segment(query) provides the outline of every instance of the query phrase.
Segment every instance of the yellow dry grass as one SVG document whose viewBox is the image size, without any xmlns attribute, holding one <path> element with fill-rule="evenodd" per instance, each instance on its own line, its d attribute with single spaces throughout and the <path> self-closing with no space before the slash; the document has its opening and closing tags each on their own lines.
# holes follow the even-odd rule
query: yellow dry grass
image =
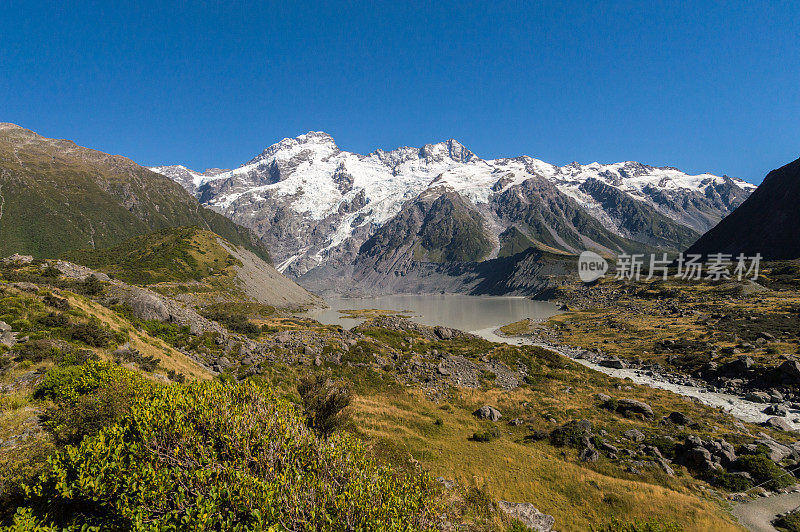
<svg viewBox="0 0 800 532">
<path fill-rule="evenodd" d="M 579 462 L 572 449 L 562 456 L 561 451 L 545 442 L 529 443 L 522 441 L 522 432 L 507 425 L 503 420 L 495 425 L 503 430 L 503 437 L 488 443 L 471 442 L 470 435 L 487 427 L 488 422 L 477 421 L 470 413 L 475 405 L 484 404 L 506 405 L 535 398 L 527 391 L 504 392 L 498 391 L 462 390 L 452 402 L 445 405 L 430 402 L 418 391 L 409 391 L 406 395 L 387 394 L 356 398 L 353 408 L 356 424 L 370 437 L 389 441 L 405 449 L 435 476 L 456 480 L 460 485 L 482 487 L 493 499 L 533 503 L 539 510 L 555 516 L 557 530 L 589 530 L 607 523 L 615 518 L 625 521 L 654 518 L 660 521 L 678 523 L 686 530 L 738 531 L 742 530 L 724 510 L 720 502 L 706 497 L 687 476 L 668 480 L 668 487 L 639 480 L 632 475 L 622 478 L 605 473 L 602 466 L 591 466 Z M 440 418 L 441 424 L 433 423 Z"/>
<path fill-rule="evenodd" d="M 71 305 L 98 319 L 115 330 L 129 329 L 130 346 L 139 351 L 144 355 L 153 356 L 160 359 L 160 365 L 167 370 L 173 370 L 184 375 L 190 380 L 203 380 L 212 378 L 209 372 L 197 363 L 182 353 L 174 349 L 159 338 L 153 337 L 142 331 L 133 330 L 127 321 L 109 309 L 91 300 L 66 292 L 60 295 L 67 297 Z M 101 358 L 108 359 L 108 355 L 103 350 L 94 349 Z"/>
</svg>

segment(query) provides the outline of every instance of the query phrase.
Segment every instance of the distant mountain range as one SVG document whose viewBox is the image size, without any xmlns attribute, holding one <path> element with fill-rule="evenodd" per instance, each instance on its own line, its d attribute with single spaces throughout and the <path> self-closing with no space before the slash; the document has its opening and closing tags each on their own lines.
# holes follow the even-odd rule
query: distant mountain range
<svg viewBox="0 0 800 532">
<path fill-rule="evenodd" d="M 737 255 L 741 253 L 750 256 L 760 253 L 764 259 L 800 259 L 800 209 L 796 203 L 800 193 L 800 158 L 769 173 L 755 192 L 737 209 L 699 239 L 687 252 L 705 255 L 719 253 Z"/>
<path fill-rule="evenodd" d="M 345 287 L 357 279 L 372 279 L 367 287 L 399 289 L 391 278 L 411 275 L 424 265 L 478 263 L 521 253 L 529 249 L 550 253 L 577 253 L 588 248 L 610 256 L 622 251 L 683 250 L 741 204 L 756 187 L 739 179 L 708 174 L 692 176 L 671 167 L 653 167 L 634 162 L 557 166 L 526 156 L 485 161 L 455 140 L 362 155 L 340 150 L 327 133 L 310 132 L 293 139 L 283 139 L 237 169 L 197 172 L 180 165 L 150 168 L 178 182 L 205 205 L 254 230 L 268 244 L 279 270 L 321 286 Z M 374 279 L 376 271 L 385 278 L 383 283 Z"/>
</svg>

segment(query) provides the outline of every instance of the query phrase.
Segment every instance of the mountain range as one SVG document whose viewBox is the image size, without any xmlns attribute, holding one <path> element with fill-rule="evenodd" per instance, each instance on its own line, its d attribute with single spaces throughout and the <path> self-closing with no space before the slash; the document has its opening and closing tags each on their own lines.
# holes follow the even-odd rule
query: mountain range
<svg viewBox="0 0 800 532">
<path fill-rule="evenodd" d="M 238 168 L 230 170 L 216 168 L 198 172 L 179 165 L 150 168 L 180 184 L 206 206 L 255 231 L 267 244 L 279 269 L 316 287 L 349 291 L 358 279 L 363 289 L 402 292 L 402 284 L 415 285 L 421 272 L 485 262 L 535 250 L 551 254 L 574 254 L 589 248 L 607 256 L 626 251 L 683 250 L 735 209 L 749 196 L 756 186 L 735 178 L 708 174 L 690 175 L 671 167 L 654 167 L 635 162 L 559 166 L 526 156 L 488 160 L 480 158 L 456 140 L 360 155 L 339 149 L 330 134 L 311 132 L 282 140 Z M 396 282 L 404 276 L 410 283 Z"/>
</svg>

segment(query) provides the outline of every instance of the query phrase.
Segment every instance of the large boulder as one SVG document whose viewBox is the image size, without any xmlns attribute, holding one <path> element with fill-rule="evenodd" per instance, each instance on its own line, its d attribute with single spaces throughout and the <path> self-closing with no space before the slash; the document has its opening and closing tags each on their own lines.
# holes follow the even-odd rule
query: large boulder
<svg viewBox="0 0 800 532">
<path fill-rule="evenodd" d="M 664 418 L 666 422 L 667 421 L 675 425 L 682 426 L 689 426 L 694 424 L 693 420 L 684 414 L 678 411 L 674 411 Z"/>
<path fill-rule="evenodd" d="M 718 467 L 713 459 L 710 451 L 702 447 L 694 447 L 685 451 L 681 458 L 681 462 L 688 467 L 700 471 L 709 471 Z"/>
<path fill-rule="evenodd" d="M 785 360 L 777 369 L 778 374 L 782 382 L 789 385 L 796 385 L 800 384 L 800 361 L 796 360 Z"/>
<path fill-rule="evenodd" d="M 756 442 L 753 443 L 761 445 L 767 448 L 767 455 L 773 462 L 779 462 L 787 458 L 797 456 L 797 454 L 793 449 L 770 438 L 763 438 L 754 441 Z"/>
<path fill-rule="evenodd" d="M 0 320 L 0 344 L 10 348 L 15 346 L 17 343 L 17 333 L 13 332 L 8 324 Z"/>
<path fill-rule="evenodd" d="M 509 502 L 502 500 L 498 502 L 498 507 L 505 513 L 515 519 L 519 520 L 526 526 L 537 532 L 550 532 L 553 528 L 555 521 L 554 517 L 546 514 L 542 513 L 530 503 Z"/>
<path fill-rule="evenodd" d="M 580 453 L 579 457 L 581 461 L 586 462 L 596 462 L 599 458 L 599 452 L 593 447 L 585 447 Z"/>
<path fill-rule="evenodd" d="M 636 429 L 629 429 L 624 432 L 623 435 L 625 438 L 634 442 L 640 442 L 644 441 L 645 437 L 643 433 Z"/>
<path fill-rule="evenodd" d="M 615 369 L 622 369 L 626 368 L 626 363 L 618 357 L 614 356 L 602 360 L 598 363 L 600 366 Z"/>
<path fill-rule="evenodd" d="M 746 395 L 745 399 L 751 402 L 762 403 L 767 403 L 771 402 L 771 398 L 769 394 L 765 392 L 759 391 L 754 391 L 756 392 L 751 392 Z"/>
<path fill-rule="evenodd" d="M 791 426 L 787 421 L 782 418 L 778 417 L 771 417 L 763 423 L 764 426 L 783 431 L 790 431 L 794 429 Z"/>
<path fill-rule="evenodd" d="M 159 297 L 152 293 L 142 290 L 136 292 L 129 301 L 133 314 L 137 319 L 145 321 L 153 320 L 162 321 L 166 321 L 170 319 L 170 314 L 164 301 Z"/>
<path fill-rule="evenodd" d="M 626 398 L 618 399 L 616 408 L 617 412 L 624 414 L 630 413 L 639 414 L 648 417 L 653 417 L 653 411 L 649 404 L 637 400 Z"/>
<path fill-rule="evenodd" d="M 502 416 L 500 411 L 488 405 L 484 405 L 478 409 L 473 413 L 478 419 L 481 419 L 493 421 L 498 421 Z"/>
<path fill-rule="evenodd" d="M 723 365 L 719 368 L 719 372 L 724 375 L 732 377 L 740 376 L 750 370 L 754 364 L 754 360 L 750 357 L 746 355 L 740 355 L 737 359 Z"/>
</svg>

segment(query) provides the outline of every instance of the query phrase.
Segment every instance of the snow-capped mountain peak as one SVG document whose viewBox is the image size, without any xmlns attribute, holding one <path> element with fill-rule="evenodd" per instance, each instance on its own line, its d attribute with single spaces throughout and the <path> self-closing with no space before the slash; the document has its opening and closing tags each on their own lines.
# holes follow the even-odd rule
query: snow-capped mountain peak
<svg viewBox="0 0 800 532">
<path fill-rule="evenodd" d="M 366 156 L 341 150 L 328 133 L 312 131 L 294 138 L 285 138 L 262 151 L 259 155 L 235 170 L 198 173 L 180 165 L 151 168 L 181 183 L 205 204 L 266 236 L 277 261 L 297 276 L 318 266 L 351 257 L 365 240 L 417 198 L 441 194 L 445 190 L 458 194 L 480 213 L 496 243 L 502 232 L 523 222 L 506 220 L 508 213 L 499 214 L 497 202 L 522 200 L 526 206 L 547 198 L 557 203 L 554 194 L 566 196 L 613 234 L 626 238 L 643 238 L 634 232 L 649 224 L 645 220 L 633 229 L 625 213 L 635 212 L 646 218 L 663 217 L 663 222 L 683 226 L 684 240 L 707 230 L 741 203 L 756 186 L 740 180 L 711 174 L 690 175 L 670 167 L 655 167 L 631 161 L 610 164 L 574 162 L 561 167 L 528 156 L 483 160 L 455 139 L 415 147 L 401 147 L 390 151 L 376 150 Z M 549 227 L 549 222 L 529 218 L 523 223 Z M 657 245 L 662 237 L 649 235 Z M 673 239 L 663 245 L 678 246 Z M 574 246 L 561 246 L 570 252 Z"/>
</svg>

